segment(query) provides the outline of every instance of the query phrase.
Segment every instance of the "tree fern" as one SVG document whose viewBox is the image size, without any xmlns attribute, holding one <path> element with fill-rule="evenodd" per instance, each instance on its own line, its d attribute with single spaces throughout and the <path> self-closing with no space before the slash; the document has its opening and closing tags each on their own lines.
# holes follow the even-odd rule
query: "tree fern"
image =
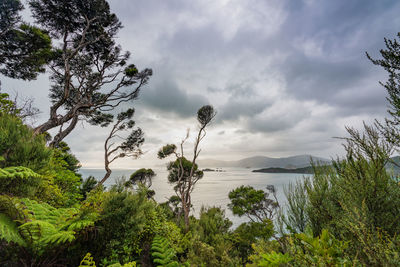
<svg viewBox="0 0 400 267">
<path fill-rule="evenodd" d="M 36 189 L 41 180 L 41 176 L 30 169 L 22 166 L 17 166 L 19 167 L 14 167 L 0 168 L 0 193 L 5 194 L 17 196 L 33 196 Z"/>
<path fill-rule="evenodd" d="M 163 237 L 159 236 L 155 236 L 153 240 L 151 248 L 153 261 L 156 265 L 157 266 L 179 267 L 181 265 L 176 261 L 175 260 L 176 256 L 175 251 L 171 248 L 170 247 L 169 242 Z"/>
<path fill-rule="evenodd" d="M 15 243 L 21 246 L 26 246 L 26 242 L 24 240 L 21 236 L 19 232 L 17 224 L 4 214 L 0 214 L 0 240 L 2 239 L 9 243 Z"/>
<path fill-rule="evenodd" d="M 96 267 L 95 262 L 93 259 L 93 256 L 92 258 L 91 253 L 87 253 L 80 263 L 79 267 Z M 135 261 L 133 261 L 122 265 L 119 263 L 115 263 L 111 265 L 108 265 L 108 267 L 135 267 L 137 266 Z"/>
<path fill-rule="evenodd" d="M 61 208 L 57 209 L 46 203 L 42 203 L 26 198 L 22 199 L 7 197 L 3 198 L 8 205 L 1 203 L 0 208 L 0 238 L 8 242 L 12 242 L 22 246 L 29 246 L 35 254 L 40 255 L 44 253 L 47 249 L 70 243 L 75 240 L 78 234 L 87 227 L 93 226 L 99 214 L 84 207 L 83 211 L 76 208 Z M 13 215 L 11 206 L 17 211 L 18 215 Z"/>
<path fill-rule="evenodd" d="M 137 266 L 135 261 L 134 261 L 121 265 L 120 263 L 116 263 L 111 265 L 108 265 L 108 267 L 135 267 Z"/>
</svg>

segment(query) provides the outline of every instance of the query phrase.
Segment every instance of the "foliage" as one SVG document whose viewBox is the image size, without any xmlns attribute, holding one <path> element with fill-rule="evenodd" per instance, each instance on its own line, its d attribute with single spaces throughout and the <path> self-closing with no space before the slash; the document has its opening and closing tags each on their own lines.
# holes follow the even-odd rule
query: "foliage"
<svg viewBox="0 0 400 267">
<path fill-rule="evenodd" d="M 43 135 L 37 135 L 18 118 L 9 114 L 0 114 L 0 154 L 2 158 L 0 160 L 0 167 L 13 167 L 17 166 L 29 168 L 41 176 L 21 176 L 16 179 L 7 178 L 0 187 L 2 193 L 15 194 L 22 197 L 32 197 L 35 199 L 45 201 L 52 205 L 61 206 L 65 205 L 70 206 L 76 203 L 81 196 L 78 188 L 81 182 L 81 178 L 77 171 L 80 166 L 78 160 L 71 154 L 68 145 L 63 142 L 58 148 L 50 148 L 46 147 L 46 142 Z M 25 182 L 21 180 L 23 178 Z"/>
<path fill-rule="evenodd" d="M 156 175 L 154 171 L 152 169 L 148 169 L 142 168 L 132 173 L 128 182 L 130 184 L 134 185 L 140 183 L 148 187 L 150 187 L 152 184 L 152 178 Z"/>
<path fill-rule="evenodd" d="M 160 149 L 157 154 L 158 158 L 163 159 L 172 154 L 175 153 L 177 148 L 176 145 L 172 144 L 167 144 Z"/>
<path fill-rule="evenodd" d="M 307 202 L 306 191 L 304 183 L 300 180 L 296 180 L 295 184 L 289 183 L 288 188 L 284 187 L 284 191 L 287 201 L 285 209 L 280 209 L 277 220 L 278 224 L 278 228 L 282 236 L 288 231 L 292 233 L 304 232 L 309 221 L 306 210 Z M 314 169 L 318 167 L 315 165 Z"/>
<path fill-rule="evenodd" d="M 113 162 L 117 159 L 127 157 L 138 158 L 142 153 L 140 147 L 144 142 L 143 131 L 139 128 L 133 130 L 135 123 L 132 119 L 135 110 L 131 108 L 126 111 L 119 113 L 117 116 L 117 120 L 111 129 L 110 133 L 106 139 L 104 146 L 105 150 L 105 156 L 104 160 L 106 173 L 102 180 L 98 182 L 98 186 L 102 185 L 110 176 L 112 171 L 109 166 Z M 129 131 L 129 136 L 123 136 L 122 133 L 128 131 Z M 106 126 L 110 123 L 108 121 L 102 123 L 102 126 Z M 110 116 L 110 120 L 114 117 Z"/>
<path fill-rule="evenodd" d="M 288 208 L 284 223 L 289 230 L 294 232 L 300 230 L 300 226 L 308 225 L 314 234 L 321 235 L 324 228 L 336 238 L 348 241 L 347 255 L 357 255 L 359 261 L 367 265 L 375 265 L 377 261 L 384 262 L 386 258 L 385 254 L 393 255 L 397 253 L 390 244 L 396 244 L 395 238 L 400 232 L 400 226 L 398 222 L 400 218 L 400 188 L 397 181 L 385 168 L 390 156 L 392 148 L 379 133 L 375 127 L 365 126 L 365 132 L 361 133 L 348 127 L 350 137 L 346 138 L 347 142 L 345 146 L 347 153 L 346 159 L 334 161 L 333 167 L 315 167 L 315 174 L 313 178 L 307 178 L 293 190 L 289 190 L 289 196 L 294 204 Z M 290 216 L 295 216 L 302 213 L 306 214 L 299 220 L 286 220 Z M 371 247 L 376 246 L 376 253 L 372 253 Z M 368 257 L 369 252 L 373 254 L 373 258 Z M 377 238 L 384 235 L 386 238 Z"/>
<path fill-rule="evenodd" d="M 315 237 L 310 229 L 306 229 L 305 233 L 296 234 L 290 238 L 288 252 L 293 259 L 293 265 L 298 266 L 351 266 L 352 264 L 350 259 L 346 258 L 345 251 L 348 246 L 348 242 L 340 241 L 337 239 L 325 229 L 322 230 L 320 236 Z"/>
<path fill-rule="evenodd" d="M 46 147 L 46 143 L 44 137 L 41 135 L 34 135 L 33 131 L 23 124 L 20 119 L 12 115 L 0 113 L 0 155 L 3 159 L 0 163 L 0 167 L 18 166 L 22 166 L 30 168 L 35 171 L 37 171 L 45 167 L 49 162 L 52 153 L 50 149 Z"/>
<path fill-rule="evenodd" d="M 63 205 L 67 206 L 71 206 L 75 204 L 82 197 L 81 192 L 79 188 L 82 182 L 81 175 L 76 171 L 80 166 L 78 160 L 77 162 L 73 161 L 71 163 L 71 158 L 74 159 L 76 158 L 67 151 L 63 151 L 58 148 L 53 148 L 53 155 L 48 165 L 39 172 L 44 176 L 49 177 L 53 182 L 60 190 L 63 196 Z"/>
<path fill-rule="evenodd" d="M 201 241 L 213 246 L 214 246 L 218 243 L 220 238 L 224 235 L 228 235 L 229 229 L 232 225 L 232 223 L 229 219 L 225 217 L 225 211 L 218 207 L 204 208 L 206 207 L 202 206 L 200 212 L 199 219 L 197 223 L 197 227 L 196 231 L 199 235 Z"/>
<path fill-rule="evenodd" d="M 17 246 L 16 249 L 20 248 L 27 252 L 20 261 L 27 263 L 34 259 L 38 260 L 42 259 L 53 260 L 57 261 L 58 256 L 53 251 L 54 248 L 62 249 L 64 244 L 69 244 L 75 240 L 78 235 L 84 234 L 87 229 L 94 226 L 94 223 L 97 219 L 98 213 L 91 208 L 83 206 L 79 209 L 75 208 L 63 208 L 57 209 L 45 203 L 41 203 L 27 198 L 9 198 L 2 197 L 3 202 L 0 208 L 1 219 L 0 222 L 1 226 L 0 239 L 5 239 L 9 244 L 8 249 L 13 248 L 14 242 Z M 13 258 L 8 260 L 12 262 Z"/>
<path fill-rule="evenodd" d="M 15 103 L 13 101 L 9 99 L 9 95 L 6 93 L 0 93 L 0 115 L 5 114 L 16 115 L 20 112 L 19 111 L 16 107 Z"/>
<path fill-rule="evenodd" d="M 35 194 L 41 180 L 41 176 L 30 169 L 25 167 L 9 167 L 2 169 L 0 167 L 0 193 L 5 194 L 23 197 L 28 196 L 33 197 Z"/>
<path fill-rule="evenodd" d="M 96 267 L 95 262 L 93 259 L 93 258 L 90 253 L 87 253 L 80 263 L 79 267 L 88 267 L 93 266 L 91 267 Z M 119 263 L 117 263 L 113 264 L 107 266 L 109 267 L 136 267 L 136 262 L 133 261 L 122 265 Z"/>
<path fill-rule="evenodd" d="M 138 260 L 143 250 L 144 243 L 150 242 L 153 236 L 153 229 L 156 224 L 159 217 L 157 214 L 155 203 L 147 199 L 146 195 L 142 193 L 137 193 L 124 190 L 120 192 L 114 191 L 103 193 L 104 197 L 102 203 L 102 211 L 97 226 L 99 231 L 96 237 L 96 242 L 90 242 L 85 249 L 92 252 L 97 261 L 101 261 L 103 265 L 121 262 L 128 262 Z M 151 223 L 153 220 L 154 224 Z"/>
<path fill-rule="evenodd" d="M 248 258 L 253 252 L 252 244 L 256 243 L 259 240 L 265 240 L 265 241 L 270 239 L 274 233 L 274 227 L 272 221 L 268 219 L 264 219 L 266 220 L 262 222 L 249 222 L 240 224 L 233 232 L 232 241 L 238 252 L 238 255 L 241 259 L 244 264 L 248 261 Z"/>
<path fill-rule="evenodd" d="M 367 56 L 373 64 L 381 67 L 387 72 L 389 76 L 386 82 L 381 84 L 386 90 L 388 94 L 387 100 L 388 100 L 390 107 L 388 111 L 391 116 L 392 116 L 392 120 L 388 120 L 389 124 L 393 126 L 398 126 L 400 121 L 400 65 L 399 60 L 400 56 L 399 54 L 400 44 L 398 39 L 392 39 L 384 38 L 385 48 L 380 50 L 381 59 L 373 59 L 367 52 Z M 400 31 L 397 35 L 397 38 L 400 38 Z"/>
<path fill-rule="evenodd" d="M 90 253 L 87 253 L 80 263 L 79 267 L 96 267 L 95 263 L 93 259 L 93 258 Z"/>
<path fill-rule="evenodd" d="M 14 223 L 12 219 L 4 214 L 0 214 L 0 238 L 4 240 L 8 243 L 14 243 L 20 246 L 26 246 L 26 242 L 20 234 L 19 231 L 17 224 Z"/>
<path fill-rule="evenodd" d="M 323 229 L 320 236 L 315 237 L 309 227 L 304 233 L 294 234 L 288 236 L 282 237 L 280 242 L 285 242 L 284 253 L 277 248 L 271 248 L 271 244 L 262 246 L 253 245 L 256 253 L 250 256 L 252 263 L 246 266 L 251 266 L 354 266 L 358 263 L 354 260 L 351 260 L 346 254 L 346 250 L 349 242 L 339 241 L 325 229 Z"/>
<path fill-rule="evenodd" d="M 176 266 L 176 267 L 180 266 L 178 262 L 176 260 L 176 256 L 175 252 L 170 246 L 167 240 L 164 238 L 160 236 L 155 236 L 152 243 L 151 248 L 153 261 L 156 265 L 157 266 L 168 266 L 172 267 Z"/>
<path fill-rule="evenodd" d="M 203 172 L 199 170 L 196 161 L 200 153 L 199 144 L 206 134 L 205 128 L 211 123 L 216 114 L 213 107 L 209 105 L 207 105 L 200 108 L 197 113 L 197 117 L 199 129 L 197 136 L 194 143 L 193 158 L 191 161 L 185 159 L 183 145 L 189 137 L 189 129 L 185 138 L 181 141 L 180 148 L 180 153 L 178 153 L 176 145 L 169 144 L 163 147 L 159 150 L 157 155 L 161 159 L 165 158 L 170 155 L 175 154 L 176 160 L 169 163 L 168 167 L 169 173 L 168 179 L 170 183 L 175 183 L 174 189 L 181 202 L 181 211 L 183 211 L 185 227 L 185 231 L 189 232 L 189 223 L 190 221 L 189 216 L 192 205 L 191 204 L 191 195 L 198 180 L 203 177 Z M 179 213 L 177 217 L 181 217 Z"/>
<path fill-rule="evenodd" d="M 197 115 L 197 119 L 199 123 L 202 128 L 210 124 L 213 119 L 216 115 L 216 113 L 213 107 L 209 105 L 205 105 L 198 110 Z"/>
<path fill-rule="evenodd" d="M 242 216 L 246 216 L 253 222 L 257 221 L 262 222 L 265 218 L 272 219 L 275 215 L 279 206 L 276 196 L 275 188 L 271 185 L 267 187 L 268 192 L 264 192 L 263 190 L 257 190 L 250 186 L 245 186 L 243 185 L 229 192 L 229 198 L 231 202 L 228 206 L 232 211 L 234 215 Z M 268 198 L 271 193 L 273 194 L 274 200 Z"/>
<path fill-rule="evenodd" d="M 40 110 L 33 106 L 33 99 L 31 98 L 23 99 L 22 101 L 18 99 L 18 93 L 12 101 L 7 93 L 0 93 L 0 115 L 5 114 L 11 115 L 20 118 L 24 123 L 27 118 L 32 118 L 36 116 L 39 112 L 39 111 Z"/>
<path fill-rule="evenodd" d="M 197 164 L 193 165 L 193 163 L 182 156 L 173 162 L 170 162 L 167 167 L 168 171 L 169 171 L 168 178 L 169 183 L 174 184 L 175 184 L 174 190 L 178 192 L 181 189 L 191 180 L 189 180 L 193 167 L 193 180 L 196 181 L 202 178 L 204 174 L 201 170 L 198 170 L 198 168 Z"/>
<path fill-rule="evenodd" d="M 254 263 L 245 265 L 249 267 L 254 266 L 275 267 L 276 267 L 288 265 L 289 262 L 293 259 L 287 254 L 278 253 L 274 251 L 273 251 L 267 254 L 262 254 L 260 258 L 255 261 L 252 262 Z M 320 266 L 322 265 L 317 265 Z"/>
<path fill-rule="evenodd" d="M 95 177 L 94 176 L 90 176 L 83 180 L 83 181 L 80 187 L 81 193 L 81 194 L 83 197 L 83 199 L 86 199 L 87 195 L 90 191 L 96 187 L 97 183 L 97 181 Z"/>
<path fill-rule="evenodd" d="M 241 262 L 235 254 L 236 248 L 231 239 L 231 234 L 230 227 L 232 223 L 229 219 L 225 217 L 225 211 L 218 207 L 212 207 L 208 208 L 202 207 L 200 211 L 200 215 L 198 220 L 192 217 L 191 220 L 191 228 L 189 233 L 191 236 L 188 246 L 187 260 L 191 266 L 238 266 Z"/>
<path fill-rule="evenodd" d="M 9 77 L 30 80 L 36 78 L 38 73 L 45 71 L 44 65 L 47 63 L 52 55 L 51 50 L 51 38 L 43 31 L 36 27 L 23 22 L 18 13 L 24 8 L 19 0 L 2 0 L 0 3 L 0 16 L 1 20 L 0 25 L 0 73 Z"/>
<path fill-rule="evenodd" d="M 400 241 L 397 234 L 395 236 L 391 236 L 386 232 L 379 228 L 375 229 L 370 227 L 366 221 L 367 215 L 361 214 L 368 211 L 363 203 L 364 208 L 360 211 L 353 209 L 348 211 L 348 218 L 345 219 L 347 230 L 353 234 L 353 238 L 358 242 L 357 258 L 357 259 L 362 265 L 377 266 L 396 266 L 400 264 Z M 352 251 L 350 256 L 354 255 Z"/>
</svg>

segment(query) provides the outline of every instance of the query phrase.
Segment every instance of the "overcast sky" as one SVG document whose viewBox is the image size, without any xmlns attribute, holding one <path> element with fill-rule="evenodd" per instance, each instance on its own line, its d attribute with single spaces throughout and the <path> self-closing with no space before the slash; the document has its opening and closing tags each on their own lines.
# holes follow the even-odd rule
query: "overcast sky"
<svg viewBox="0 0 400 267">
<path fill-rule="evenodd" d="M 148 85 L 142 89 L 139 99 L 134 102 L 137 125 L 144 130 L 146 142 L 143 148 L 145 155 L 139 160 L 125 159 L 114 163 L 113 168 L 136 168 L 161 164 L 156 158 L 156 151 L 165 143 L 178 143 L 185 135 L 186 129 L 190 127 L 193 139 L 196 128 L 195 112 L 204 104 L 212 104 L 218 113 L 202 144 L 201 157 L 233 160 L 256 155 L 278 157 L 302 154 L 309 154 L 330 158 L 344 153 L 340 141 L 332 137 L 345 135 L 345 125 L 360 128 L 363 120 L 368 122 L 386 116 L 386 92 L 377 82 L 386 80 L 386 73 L 369 62 L 365 55 L 366 50 L 376 58 L 383 47 L 383 37 L 394 38 L 400 28 L 400 1 L 378 0 L 303 0 L 190 0 L 114 0 L 109 2 L 124 26 L 118 36 L 118 41 L 125 50 L 131 51 L 133 62 L 141 69 L 147 67 L 152 68 L 154 73 Z M 81 124 L 66 140 L 84 167 L 103 167 L 103 143 L 108 130 Z M 41 75 L 38 80 L 29 83 L 2 78 L 2 89 L 11 92 L 17 91 L 21 97 L 35 97 L 35 104 L 43 111 L 37 123 L 47 116 L 49 107 L 48 94 L 49 85 L 47 75 Z M 192 152 L 188 142 L 187 153 Z"/>
</svg>

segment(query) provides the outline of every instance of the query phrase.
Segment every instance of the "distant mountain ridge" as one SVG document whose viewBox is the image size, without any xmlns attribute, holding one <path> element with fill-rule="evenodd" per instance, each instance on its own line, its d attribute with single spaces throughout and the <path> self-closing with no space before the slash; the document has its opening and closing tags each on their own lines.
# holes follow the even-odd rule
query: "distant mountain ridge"
<svg viewBox="0 0 400 267">
<path fill-rule="evenodd" d="M 310 155 L 298 155 L 296 156 L 285 157 L 279 158 L 275 158 L 263 156 L 257 156 L 246 158 L 240 160 L 234 161 L 225 161 L 209 159 L 199 160 L 197 162 L 201 168 L 212 167 L 230 167 L 253 168 L 285 168 L 290 169 L 307 167 L 310 166 L 311 157 L 314 162 L 318 162 L 324 164 L 330 164 L 331 160 L 323 158 Z"/>
<path fill-rule="evenodd" d="M 269 173 L 288 173 L 307 174 L 314 174 L 314 170 L 313 167 L 309 166 L 308 167 L 296 168 L 295 169 L 279 168 L 273 167 L 269 168 L 257 169 L 252 171 L 252 172 Z"/>
</svg>

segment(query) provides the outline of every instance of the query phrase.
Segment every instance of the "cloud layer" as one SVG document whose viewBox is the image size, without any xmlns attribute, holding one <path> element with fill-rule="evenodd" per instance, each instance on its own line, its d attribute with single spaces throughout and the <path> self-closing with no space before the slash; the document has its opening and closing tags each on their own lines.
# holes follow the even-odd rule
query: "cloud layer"
<svg viewBox="0 0 400 267">
<path fill-rule="evenodd" d="M 252 155 L 283 156 L 308 153 L 326 157 L 341 153 L 340 141 L 331 138 L 344 135 L 344 125 L 360 126 L 363 120 L 368 121 L 385 116 L 387 107 L 384 89 L 379 86 L 378 81 L 386 79 L 386 74 L 369 62 L 365 55 L 365 51 L 376 57 L 385 37 L 393 38 L 400 29 L 400 2 L 387 0 L 293 1 L 286 0 L 260 1 L 241 0 L 199 1 L 172 0 L 168 1 L 142 0 L 134 1 L 110 1 L 112 9 L 120 18 L 124 26 L 119 35 L 119 41 L 124 49 L 131 51 L 133 60 L 138 66 L 154 68 L 154 75 L 135 103 L 137 123 L 146 133 L 147 143 L 144 148 L 147 152 L 142 161 L 124 161 L 118 166 L 123 167 L 154 163 L 156 150 L 165 142 L 179 142 L 188 127 L 195 129 L 195 114 L 198 108 L 205 104 L 213 104 L 218 112 L 215 123 L 210 129 L 203 145 L 203 157 L 234 159 Z M 102 142 L 107 130 L 96 130 L 89 126 L 78 129 L 68 140 L 76 153 L 86 166 L 102 166 Z M 31 95 L 33 90 L 39 91 L 35 95 L 45 115 L 48 108 L 46 79 L 42 77 L 32 85 L 34 89 L 24 89 L 24 83 L 3 79 L 3 87 L 15 88 L 20 87 L 21 94 Z M 88 137 L 78 139 L 82 134 Z"/>
</svg>

